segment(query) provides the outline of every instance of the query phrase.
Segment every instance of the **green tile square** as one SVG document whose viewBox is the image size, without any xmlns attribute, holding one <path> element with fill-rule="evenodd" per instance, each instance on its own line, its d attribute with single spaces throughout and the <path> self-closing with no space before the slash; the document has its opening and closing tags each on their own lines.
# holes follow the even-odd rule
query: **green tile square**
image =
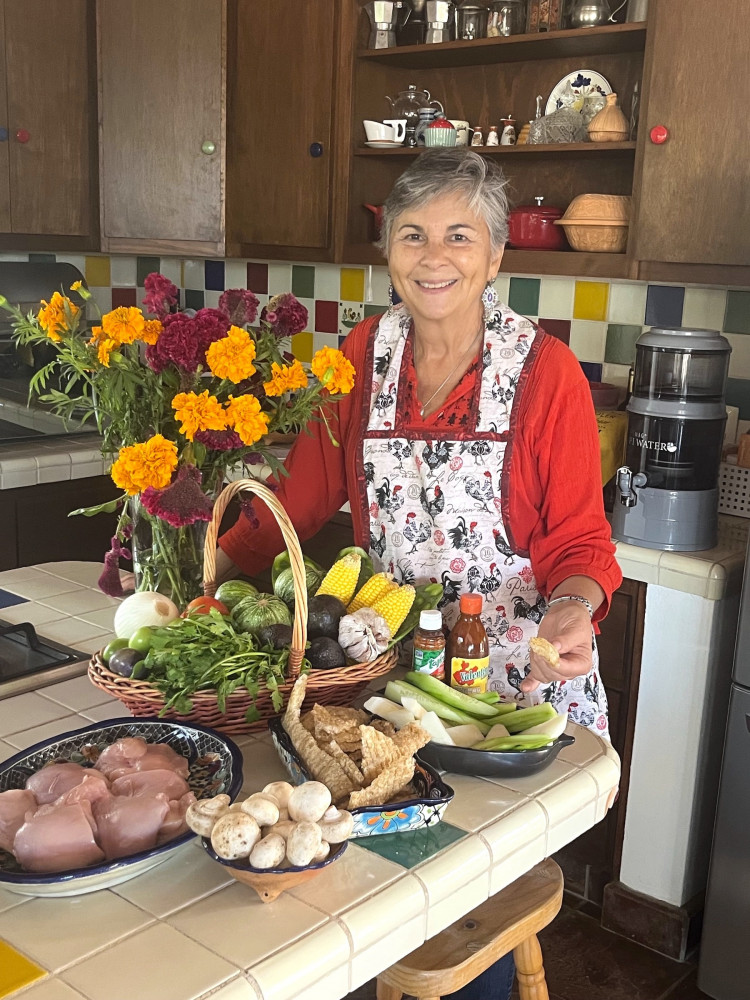
<svg viewBox="0 0 750 1000">
<path fill-rule="evenodd" d="M 291 292 L 298 298 L 314 298 L 315 278 L 315 266 L 292 265 L 292 285 Z"/>
<path fill-rule="evenodd" d="M 363 318 L 367 318 L 376 315 L 380 315 L 386 312 L 388 307 L 383 305 L 370 304 L 366 303 L 362 306 L 364 310 L 363 314 Z"/>
<path fill-rule="evenodd" d="M 635 360 L 635 344 L 642 332 L 642 326 L 609 323 L 607 327 L 604 362 L 623 365 L 632 365 Z"/>
<path fill-rule="evenodd" d="M 160 271 L 161 263 L 159 257 L 145 257 L 139 256 L 136 258 L 137 270 L 137 287 L 144 287 L 145 279 L 151 273 Z"/>
<path fill-rule="evenodd" d="M 199 310 L 205 307 L 205 294 L 203 291 L 191 289 L 186 289 L 184 293 L 185 299 L 185 308 Z"/>
<path fill-rule="evenodd" d="M 56 255 L 53 253 L 39 253 L 29 252 L 29 263 L 56 263 Z"/>
<path fill-rule="evenodd" d="M 357 845 L 405 868 L 413 868 L 429 859 L 452 844 L 468 836 L 466 832 L 445 822 L 441 822 L 434 825 L 417 830 L 389 834 L 377 835 L 357 839 Z"/>
<path fill-rule="evenodd" d="M 750 379 L 738 378 L 727 378 L 725 401 L 727 405 L 739 407 L 739 420 L 750 420 Z"/>
<path fill-rule="evenodd" d="M 727 294 L 726 309 L 723 328 L 725 332 L 745 334 L 750 334 L 750 291 L 728 290 Z"/>
<path fill-rule="evenodd" d="M 538 317 L 541 280 L 536 278 L 511 277 L 510 282 L 508 304 L 510 308 L 521 315 Z"/>
</svg>

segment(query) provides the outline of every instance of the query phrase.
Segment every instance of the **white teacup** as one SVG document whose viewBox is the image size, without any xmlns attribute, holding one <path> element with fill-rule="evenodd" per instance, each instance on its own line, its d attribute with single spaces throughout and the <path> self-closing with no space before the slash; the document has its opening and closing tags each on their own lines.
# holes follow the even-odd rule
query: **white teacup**
<svg viewBox="0 0 750 1000">
<path fill-rule="evenodd" d="M 450 124 L 456 129 L 456 146 L 467 146 L 469 141 L 470 126 L 468 121 L 462 120 L 449 120 Z"/>
<path fill-rule="evenodd" d="M 391 125 L 376 121 L 366 120 L 363 123 L 368 141 L 395 141 L 395 133 L 394 129 Z"/>
<path fill-rule="evenodd" d="M 394 137 L 397 142 L 403 142 L 405 138 L 407 122 L 407 119 L 384 119 L 384 124 L 391 126 L 394 131 Z"/>
</svg>

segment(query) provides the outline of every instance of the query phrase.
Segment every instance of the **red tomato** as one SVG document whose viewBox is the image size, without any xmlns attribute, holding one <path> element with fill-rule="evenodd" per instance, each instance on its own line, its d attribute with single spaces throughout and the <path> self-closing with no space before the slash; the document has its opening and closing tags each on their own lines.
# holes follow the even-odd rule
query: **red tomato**
<svg viewBox="0 0 750 1000">
<path fill-rule="evenodd" d="M 188 604 L 180 617 L 185 617 L 195 614 L 207 614 L 211 608 L 215 608 L 221 615 L 229 615 L 229 609 L 221 602 L 211 597 L 203 596 L 195 599 Z"/>
</svg>

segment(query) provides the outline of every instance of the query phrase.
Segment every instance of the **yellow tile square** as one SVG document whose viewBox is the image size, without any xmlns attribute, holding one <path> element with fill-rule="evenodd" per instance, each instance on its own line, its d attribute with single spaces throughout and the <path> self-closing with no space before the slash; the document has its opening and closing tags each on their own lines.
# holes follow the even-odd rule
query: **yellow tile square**
<svg viewBox="0 0 750 1000">
<path fill-rule="evenodd" d="M 302 332 L 292 337 L 292 352 L 298 360 L 309 363 L 312 359 L 313 353 L 313 332 Z"/>
<path fill-rule="evenodd" d="M 106 256 L 85 256 L 85 274 L 86 282 L 89 287 L 110 287 L 111 283 L 110 257 Z"/>
<path fill-rule="evenodd" d="M 575 281 L 573 318 L 591 320 L 606 321 L 609 291 L 609 283 L 601 282 Z"/>
<path fill-rule="evenodd" d="M 47 975 L 47 971 L 32 962 L 5 942 L 0 941 L 0 998 L 8 996 L 35 981 Z"/>
<path fill-rule="evenodd" d="M 360 268 L 342 268 L 340 274 L 340 299 L 358 302 L 364 301 L 364 270 Z"/>
</svg>

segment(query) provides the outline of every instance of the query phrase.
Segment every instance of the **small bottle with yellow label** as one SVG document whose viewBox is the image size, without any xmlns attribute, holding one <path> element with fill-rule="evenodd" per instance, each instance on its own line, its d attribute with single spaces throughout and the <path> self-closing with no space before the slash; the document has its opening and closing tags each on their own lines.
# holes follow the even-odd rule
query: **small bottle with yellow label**
<svg viewBox="0 0 750 1000">
<path fill-rule="evenodd" d="M 446 659 L 450 677 L 450 685 L 469 695 L 474 695 L 486 692 L 489 675 L 489 645 L 487 635 L 480 616 L 483 602 L 480 594 L 463 594 L 460 599 L 460 615 L 448 638 Z"/>
</svg>

